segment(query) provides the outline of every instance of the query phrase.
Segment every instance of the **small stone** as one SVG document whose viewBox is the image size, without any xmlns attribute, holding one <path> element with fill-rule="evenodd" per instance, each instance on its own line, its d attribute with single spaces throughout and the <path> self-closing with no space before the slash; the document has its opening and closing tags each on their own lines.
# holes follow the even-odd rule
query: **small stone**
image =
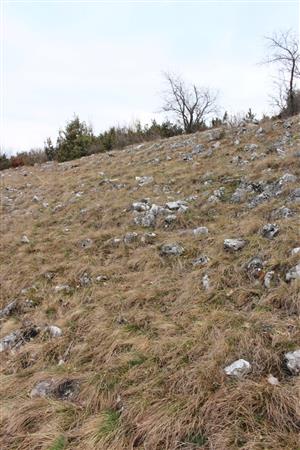
<svg viewBox="0 0 300 450">
<path fill-rule="evenodd" d="M 86 249 L 91 248 L 93 244 L 93 243 L 92 239 L 88 238 L 86 239 L 84 239 L 80 241 L 80 244 L 81 248 Z"/>
<path fill-rule="evenodd" d="M 61 337 L 63 333 L 61 329 L 58 327 L 53 325 L 49 325 L 51 326 L 46 327 L 46 331 L 48 331 L 51 337 Z"/>
<path fill-rule="evenodd" d="M 285 184 L 292 183 L 296 182 L 297 181 L 297 177 L 294 175 L 290 173 L 286 173 L 279 179 L 278 183 L 280 187 L 281 186 Z"/>
<path fill-rule="evenodd" d="M 101 283 L 107 281 L 108 281 L 108 277 L 104 275 L 97 275 L 95 279 L 97 283 Z"/>
<path fill-rule="evenodd" d="M 273 375 L 269 374 L 267 378 L 268 383 L 274 386 L 278 386 L 280 384 L 279 380 L 275 377 Z"/>
<path fill-rule="evenodd" d="M 276 210 L 272 211 L 271 216 L 276 219 L 285 218 L 293 217 L 294 213 L 290 208 L 283 206 Z"/>
<path fill-rule="evenodd" d="M 193 260 L 192 262 L 193 266 L 199 266 L 209 264 L 207 263 L 211 260 L 207 257 L 209 256 L 204 255 L 200 255 L 200 256 Z"/>
<path fill-rule="evenodd" d="M 246 269 L 250 274 L 252 276 L 255 278 L 257 278 L 259 277 L 263 267 L 263 259 L 258 256 L 254 256 L 256 257 L 251 258 L 246 265 Z"/>
<path fill-rule="evenodd" d="M 132 209 L 133 211 L 142 212 L 148 211 L 151 207 L 151 202 L 150 204 L 149 199 L 143 199 L 142 201 L 138 202 L 134 202 L 132 205 Z"/>
<path fill-rule="evenodd" d="M 163 256 L 179 256 L 183 254 L 184 250 L 184 248 L 178 244 L 176 243 L 171 243 L 169 244 L 164 244 L 161 246 L 160 253 Z"/>
<path fill-rule="evenodd" d="M 146 185 L 151 184 L 154 180 L 153 176 L 140 176 L 142 177 L 136 176 L 135 178 L 139 185 L 139 186 L 143 186 Z"/>
<path fill-rule="evenodd" d="M 19 341 L 21 337 L 21 333 L 19 331 L 15 331 L 4 337 L 0 340 L 0 352 L 3 352 L 13 347 Z"/>
<path fill-rule="evenodd" d="M 286 281 L 292 281 L 290 280 L 300 279 L 300 261 L 296 266 L 292 267 L 286 274 Z"/>
<path fill-rule="evenodd" d="M 29 238 L 25 235 L 24 234 L 21 238 L 21 243 L 25 244 L 29 244 L 30 242 Z"/>
<path fill-rule="evenodd" d="M 238 378 L 243 376 L 250 372 L 251 368 L 251 366 L 249 362 L 243 359 L 239 359 L 231 364 L 230 366 L 225 367 L 224 371 L 227 375 L 232 376 L 238 377 Z"/>
<path fill-rule="evenodd" d="M 244 147 L 244 151 L 249 152 L 253 152 L 257 150 L 258 149 L 258 145 L 256 144 L 246 144 Z"/>
<path fill-rule="evenodd" d="M 245 199 L 247 195 L 247 190 L 241 188 L 237 188 L 235 192 L 232 194 L 231 198 L 231 202 L 234 203 L 240 203 L 245 200 Z"/>
<path fill-rule="evenodd" d="M 17 306 L 17 302 L 18 301 L 14 300 L 8 304 L 1 310 L 0 311 L 0 318 L 2 318 L 10 315 L 14 311 L 16 310 Z"/>
<path fill-rule="evenodd" d="M 210 288 L 210 279 L 208 275 L 209 274 L 205 274 L 202 278 L 202 284 L 205 290 L 209 290 Z"/>
<path fill-rule="evenodd" d="M 207 235 L 208 233 L 208 228 L 203 226 L 202 227 L 198 227 L 192 230 L 192 233 L 196 236 L 203 235 Z"/>
<path fill-rule="evenodd" d="M 293 375 L 298 375 L 300 372 L 300 349 L 297 350 L 293 351 L 292 351 L 285 354 L 286 365 L 287 367 Z"/>
<path fill-rule="evenodd" d="M 194 146 L 192 150 L 192 154 L 199 154 L 204 152 L 205 150 L 205 148 L 203 144 L 198 144 Z"/>
<path fill-rule="evenodd" d="M 138 237 L 138 234 L 135 232 L 129 232 L 125 234 L 123 240 L 126 246 L 137 241 Z"/>
<path fill-rule="evenodd" d="M 134 218 L 134 223 L 143 227 L 148 228 L 152 227 L 154 228 L 156 224 L 156 217 L 153 213 L 149 212 L 147 213 L 142 215 L 142 214 L 139 215 Z"/>
<path fill-rule="evenodd" d="M 269 223 L 269 224 L 264 225 L 261 231 L 262 236 L 268 238 L 268 239 L 272 239 L 278 235 L 280 229 L 278 228 L 280 227 L 275 224 L 273 224 Z"/>
<path fill-rule="evenodd" d="M 295 255 L 300 254 L 300 247 L 296 247 L 291 250 L 291 254 L 294 256 Z"/>
<path fill-rule="evenodd" d="M 226 250 L 233 251 L 237 251 L 242 249 L 246 245 L 246 241 L 238 238 L 239 239 L 225 239 L 224 242 L 224 249 Z"/>
<path fill-rule="evenodd" d="M 272 288 L 271 287 L 272 279 L 273 281 L 275 273 L 274 271 L 270 271 L 266 273 L 264 277 L 264 286 L 268 289 Z"/>
<path fill-rule="evenodd" d="M 37 203 L 38 201 L 39 203 L 40 199 L 37 195 L 34 195 L 32 199 L 32 201 Z"/>
<path fill-rule="evenodd" d="M 300 188 L 296 188 L 290 195 L 291 202 L 292 201 L 298 203 L 300 202 Z"/>
<path fill-rule="evenodd" d="M 54 291 L 58 293 L 59 292 L 68 293 L 66 294 L 71 293 L 72 290 L 70 286 L 66 284 L 60 284 L 62 285 L 58 285 L 54 287 Z"/>
<path fill-rule="evenodd" d="M 44 380 L 46 381 L 41 381 L 37 383 L 30 393 L 30 396 L 32 399 L 41 397 L 44 398 L 51 394 L 53 384 L 53 380 Z"/>
<path fill-rule="evenodd" d="M 174 214 L 169 214 L 171 215 L 167 215 L 164 220 L 167 225 L 169 225 L 175 222 L 176 222 L 177 218 L 178 217 Z"/>
<path fill-rule="evenodd" d="M 84 287 L 89 286 L 92 282 L 92 280 L 88 273 L 86 273 L 86 272 L 82 274 L 79 278 L 79 280 L 80 286 Z"/>
<path fill-rule="evenodd" d="M 186 211 L 188 208 L 187 202 L 182 200 L 177 200 L 179 201 L 175 201 L 166 203 L 165 207 L 170 210 L 173 211 L 178 211 L 178 210 L 182 211 Z"/>
</svg>

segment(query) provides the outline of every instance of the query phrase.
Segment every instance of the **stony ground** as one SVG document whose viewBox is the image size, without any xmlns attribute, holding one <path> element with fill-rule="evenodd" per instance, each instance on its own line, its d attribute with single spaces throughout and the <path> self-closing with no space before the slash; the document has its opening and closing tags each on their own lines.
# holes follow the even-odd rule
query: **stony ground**
<svg viewBox="0 0 300 450">
<path fill-rule="evenodd" d="M 287 121 L 271 121 L 215 130 L 158 141 L 60 164 L 52 163 L 2 172 L 2 233 L 0 337 L 1 365 L 1 448 L 14 450 L 109 449 L 168 450 L 191 449 L 276 449 L 299 450 L 300 410 L 300 332 L 299 323 L 300 301 L 300 116 Z"/>
</svg>

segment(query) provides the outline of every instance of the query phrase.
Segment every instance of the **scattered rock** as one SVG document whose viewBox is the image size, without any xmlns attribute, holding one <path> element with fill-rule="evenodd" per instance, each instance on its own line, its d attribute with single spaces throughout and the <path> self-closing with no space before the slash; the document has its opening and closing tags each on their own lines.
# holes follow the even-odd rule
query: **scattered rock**
<svg viewBox="0 0 300 450">
<path fill-rule="evenodd" d="M 293 351 L 292 351 L 285 354 L 286 365 L 287 367 L 293 375 L 298 375 L 300 372 L 300 349 L 297 350 Z"/>
<path fill-rule="evenodd" d="M 25 235 L 24 234 L 21 238 L 21 243 L 25 244 L 29 244 L 30 242 L 29 238 Z"/>
<path fill-rule="evenodd" d="M 296 266 L 292 267 L 286 274 L 286 281 L 288 281 L 288 282 L 295 279 L 300 279 L 300 261 Z"/>
<path fill-rule="evenodd" d="M 62 292 L 68 294 L 72 292 L 72 288 L 69 285 L 65 284 L 62 284 L 58 285 L 54 287 L 54 291 L 58 293 L 58 292 Z"/>
<path fill-rule="evenodd" d="M 273 279 L 274 281 L 275 272 L 273 271 L 269 271 L 265 274 L 264 279 L 264 284 L 265 288 L 270 289 L 272 284 Z"/>
<path fill-rule="evenodd" d="M 86 273 L 86 272 L 82 274 L 79 278 L 79 282 L 81 287 L 85 287 L 90 285 L 92 282 L 92 280 L 88 273 Z"/>
<path fill-rule="evenodd" d="M 29 396 L 33 399 L 42 397 L 40 398 L 53 397 L 62 400 L 70 400 L 78 393 L 79 389 L 79 382 L 75 380 L 68 379 L 56 382 L 52 379 L 46 380 L 38 382 L 31 391 Z"/>
<path fill-rule="evenodd" d="M 207 235 L 208 233 L 208 228 L 203 226 L 202 227 L 198 227 L 192 230 L 193 235 L 197 236 L 202 235 Z"/>
<path fill-rule="evenodd" d="M 80 241 L 80 244 L 81 248 L 86 249 L 88 249 L 92 247 L 93 243 L 92 239 L 88 238 L 86 239 L 84 239 Z"/>
<path fill-rule="evenodd" d="M 275 377 L 273 375 L 269 374 L 267 378 L 268 383 L 274 386 L 278 386 L 280 384 L 279 380 Z"/>
<path fill-rule="evenodd" d="M 16 310 L 17 306 L 17 300 L 14 300 L 8 304 L 1 310 L 0 311 L 0 318 L 2 318 L 8 316 L 14 312 Z"/>
<path fill-rule="evenodd" d="M 187 202 L 182 200 L 177 200 L 179 201 L 175 201 L 166 203 L 165 207 L 170 210 L 173 211 L 185 212 L 188 208 L 188 206 Z"/>
<path fill-rule="evenodd" d="M 30 396 L 32 399 L 37 398 L 44 398 L 50 395 L 51 395 L 53 383 L 53 380 L 44 380 L 46 381 L 41 381 L 37 383 L 30 393 Z"/>
<path fill-rule="evenodd" d="M 192 262 L 193 266 L 200 266 L 208 264 L 208 262 L 211 260 L 207 257 L 209 256 L 204 255 L 200 255 L 200 256 L 193 260 Z"/>
<path fill-rule="evenodd" d="M 244 151 L 249 152 L 253 152 L 257 150 L 258 150 L 258 145 L 256 144 L 246 144 L 244 147 Z"/>
<path fill-rule="evenodd" d="M 63 333 L 61 329 L 59 327 L 52 325 L 46 327 L 46 331 L 49 332 L 50 336 L 53 337 L 61 337 Z"/>
<path fill-rule="evenodd" d="M 174 214 L 169 214 L 171 215 L 167 215 L 164 220 L 167 225 L 169 225 L 175 222 L 176 222 L 177 218 L 178 217 Z"/>
<path fill-rule="evenodd" d="M 258 256 L 254 256 L 256 257 L 251 258 L 245 266 L 247 271 L 251 276 L 255 278 L 259 278 L 260 275 L 263 268 L 263 259 Z"/>
<path fill-rule="evenodd" d="M 238 238 L 239 239 L 225 239 L 224 242 L 224 249 L 227 250 L 232 251 L 236 251 L 240 250 L 245 247 L 246 243 L 246 241 Z"/>
<path fill-rule="evenodd" d="M 97 283 L 100 283 L 108 281 L 108 277 L 104 275 L 97 275 L 95 279 Z"/>
<path fill-rule="evenodd" d="M 296 188 L 290 195 L 290 200 L 296 203 L 300 203 L 300 188 Z"/>
<path fill-rule="evenodd" d="M 147 228 L 154 228 L 156 224 L 156 216 L 152 212 L 148 212 L 148 213 L 142 215 L 142 214 L 139 215 L 134 218 L 134 223 L 137 225 Z"/>
<path fill-rule="evenodd" d="M 134 202 L 132 205 L 132 210 L 135 211 L 140 212 L 144 212 L 150 210 L 151 206 L 151 202 L 150 204 L 149 199 L 144 199 L 139 202 Z"/>
<path fill-rule="evenodd" d="M 268 238 L 268 239 L 272 239 L 278 235 L 280 229 L 278 228 L 280 227 L 275 224 L 267 223 L 269 224 L 264 225 L 261 231 L 262 236 Z"/>
<path fill-rule="evenodd" d="M 300 247 L 296 247 L 291 250 L 291 254 L 294 256 L 295 255 L 300 254 Z"/>
<path fill-rule="evenodd" d="M 205 290 L 209 290 L 210 288 L 210 279 L 208 275 L 209 274 L 205 274 L 202 278 L 202 284 Z"/>
<path fill-rule="evenodd" d="M 184 250 L 184 248 L 178 244 L 176 243 L 171 243 L 169 244 L 164 244 L 161 246 L 160 253 L 163 256 L 179 256 L 183 254 Z"/>
<path fill-rule="evenodd" d="M 276 219 L 284 218 L 288 218 L 294 216 L 294 212 L 289 208 L 285 206 L 283 206 L 279 208 L 273 211 L 272 210 L 271 217 L 272 217 Z"/>
<path fill-rule="evenodd" d="M 135 232 L 129 232 L 127 233 L 126 233 L 123 239 L 125 245 L 128 245 L 137 241 L 138 239 L 138 234 Z"/>
<path fill-rule="evenodd" d="M 281 186 L 289 183 L 293 183 L 297 181 L 297 177 L 294 175 L 290 173 L 285 173 L 278 181 L 278 185 Z"/>
<path fill-rule="evenodd" d="M 0 352 L 4 352 L 5 351 L 13 348 L 17 348 L 34 338 L 39 334 L 40 330 L 40 328 L 35 326 L 29 326 L 21 330 L 17 330 L 4 337 L 0 340 Z"/>
<path fill-rule="evenodd" d="M 245 375 L 250 372 L 251 368 L 251 366 L 249 362 L 243 359 L 239 359 L 230 365 L 226 367 L 225 367 L 224 371 L 227 375 L 232 376 L 238 377 L 239 378 Z"/>
<path fill-rule="evenodd" d="M 153 183 L 154 179 L 153 176 L 140 176 L 142 177 L 136 176 L 135 178 L 139 185 L 140 186 L 148 185 L 149 184 Z"/>
</svg>

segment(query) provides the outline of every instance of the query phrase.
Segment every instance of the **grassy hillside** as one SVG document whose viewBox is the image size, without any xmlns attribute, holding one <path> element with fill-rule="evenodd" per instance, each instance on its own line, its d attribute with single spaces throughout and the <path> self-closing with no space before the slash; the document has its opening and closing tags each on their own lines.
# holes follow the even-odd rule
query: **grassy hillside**
<svg viewBox="0 0 300 450">
<path fill-rule="evenodd" d="M 258 125 L 250 124 L 230 129 L 218 129 L 141 145 L 65 163 L 48 163 L 30 168 L 10 169 L 2 173 L 2 234 L 0 338 L 1 360 L 1 448 L 13 450 L 81 450 L 104 449 L 114 450 L 275 449 L 298 450 L 300 425 L 300 366 L 292 366 L 285 354 L 300 349 L 299 313 L 300 309 L 300 253 L 296 250 L 300 245 L 300 120 L 298 116 L 289 121 L 267 121 Z M 223 369 L 240 358 L 250 362 L 250 369 L 237 376 L 227 375 Z M 224 248 L 224 239 L 239 239 L 240 250 Z"/>
</svg>

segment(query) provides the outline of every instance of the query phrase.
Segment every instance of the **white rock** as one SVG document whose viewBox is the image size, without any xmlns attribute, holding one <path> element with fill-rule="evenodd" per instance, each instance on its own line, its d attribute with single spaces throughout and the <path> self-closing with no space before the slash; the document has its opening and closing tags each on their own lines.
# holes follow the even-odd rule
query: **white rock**
<svg viewBox="0 0 300 450">
<path fill-rule="evenodd" d="M 52 325 L 51 325 L 46 328 L 46 329 L 49 333 L 51 337 L 61 337 L 63 333 L 61 329 L 59 327 Z"/>
<path fill-rule="evenodd" d="M 166 244 L 162 245 L 161 250 L 161 255 L 166 256 L 179 256 L 183 254 L 184 250 L 184 248 L 178 244 L 176 243 L 169 243 L 171 244 Z"/>
<path fill-rule="evenodd" d="M 54 291 L 57 292 L 61 292 L 70 293 L 71 291 L 71 287 L 69 285 L 65 284 L 60 284 L 62 285 L 58 285 L 54 287 Z"/>
<path fill-rule="evenodd" d="M 247 374 L 251 370 L 251 366 L 249 362 L 243 359 L 239 359 L 228 366 L 224 368 L 224 372 L 228 375 L 231 376 L 242 377 L 242 376 Z"/>
<path fill-rule="evenodd" d="M 21 238 L 21 243 L 27 244 L 31 243 L 30 242 L 29 238 L 25 235 L 24 234 Z"/>
<path fill-rule="evenodd" d="M 292 249 L 291 252 L 292 255 L 296 255 L 300 253 L 300 247 L 296 247 Z"/>
<path fill-rule="evenodd" d="M 208 275 L 209 274 L 205 274 L 202 278 L 202 284 L 205 290 L 209 290 L 210 288 L 210 279 Z"/>
<path fill-rule="evenodd" d="M 275 272 L 274 271 L 270 271 L 266 273 L 264 277 L 264 285 L 267 289 L 271 288 L 271 283 L 273 278 L 275 274 Z"/>
<path fill-rule="evenodd" d="M 268 383 L 274 386 L 278 386 L 280 383 L 278 379 L 271 374 L 270 373 L 267 379 Z"/>
<path fill-rule="evenodd" d="M 286 281 L 290 281 L 294 279 L 300 279 L 300 261 L 296 266 L 291 268 L 286 274 Z"/>
<path fill-rule="evenodd" d="M 224 242 L 224 249 L 233 251 L 237 251 L 241 249 L 246 245 L 246 241 L 242 239 L 236 238 L 238 239 L 225 239 Z"/>
<path fill-rule="evenodd" d="M 300 349 L 293 351 L 285 354 L 286 364 L 288 368 L 292 374 L 296 375 L 300 373 Z"/>
<path fill-rule="evenodd" d="M 135 178 L 139 185 L 139 186 L 143 186 L 151 183 L 154 181 L 153 176 L 140 176 L 142 177 L 136 176 Z"/>
<path fill-rule="evenodd" d="M 207 235 L 208 233 L 208 228 L 206 227 L 198 227 L 192 230 L 192 231 L 195 236 L 202 235 Z"/>
</svg>

